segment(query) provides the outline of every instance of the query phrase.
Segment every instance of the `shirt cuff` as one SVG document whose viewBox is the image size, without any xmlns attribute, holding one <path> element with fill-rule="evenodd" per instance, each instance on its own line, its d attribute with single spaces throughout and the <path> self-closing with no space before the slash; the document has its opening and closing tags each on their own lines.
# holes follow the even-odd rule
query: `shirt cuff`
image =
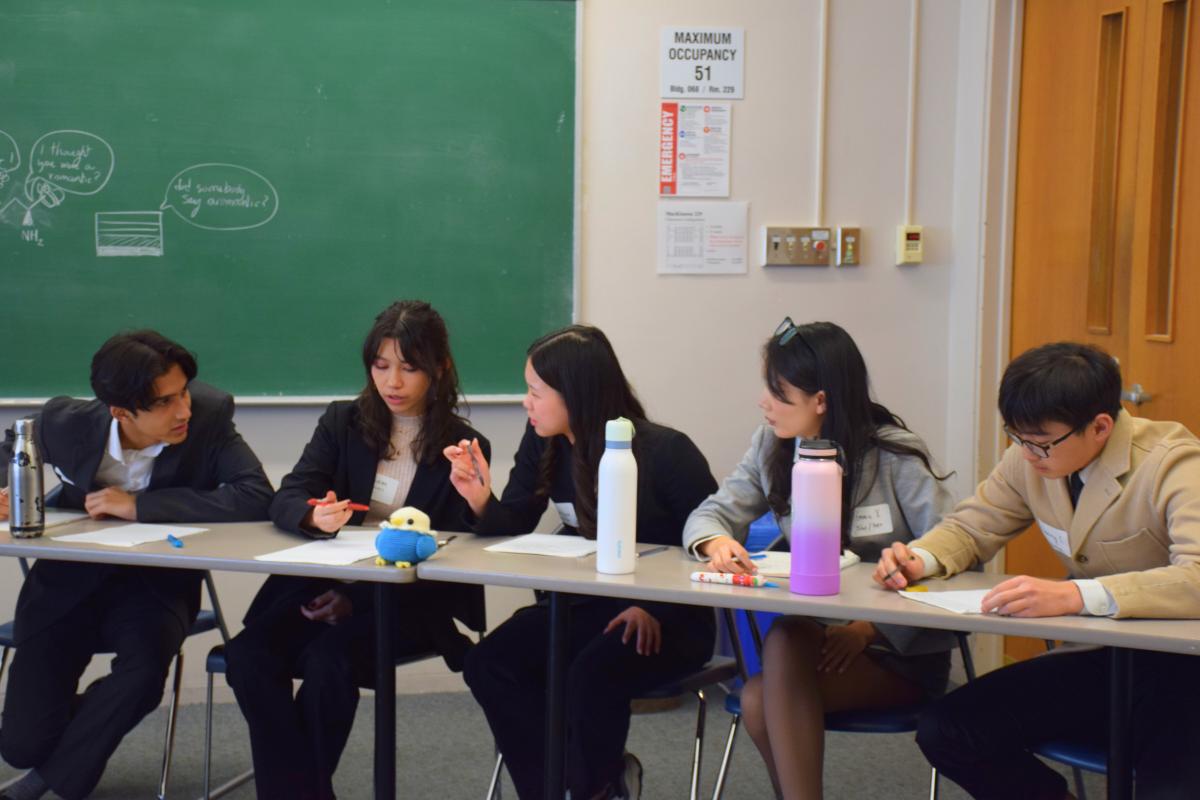
<svg viewBox="0 0 1200 800">
<path fill-rule="evenodd" d="M 701 544 L 717 539 L 726 534 L 714 534 L 699 539 L 691 543 L 688 547 L 690 553 L 697 561 L 708 561 L 707 557 L 701 554 L 698 548 Z"/>
<path fill-rule="evenodd" d="M 1113 616 L 1117 611 L 1117 604 L 1113 596 L 1097 579 L 1076 579 L 1073 580 L 1080 592 L 1083 602 L 1083 606 L 1079 613 L 1081 615 L 1104 616 Z"/>
<path fill-rule="evenodd" d="M 923 577 L 935 577 L 943 573 L 944 569 L 940 563 L 932 553 L 925 549 L 920 547 L 911 547 L 909 551 L 921 558 L 924 563 L 924 570 Z"/>
</svg>

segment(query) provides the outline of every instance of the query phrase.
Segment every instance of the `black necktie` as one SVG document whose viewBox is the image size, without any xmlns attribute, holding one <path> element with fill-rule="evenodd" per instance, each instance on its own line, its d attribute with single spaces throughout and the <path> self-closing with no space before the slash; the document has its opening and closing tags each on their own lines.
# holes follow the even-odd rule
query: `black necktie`
<svg viewBox="0 0 1200 800">
<path fill-rule="evenodd" d="M 1080 495 L 1084 484 L 1078 472 L 1073 472 L 1069 478 L 1068 485 L 1069 495 L 1073 508 L 1077 506 Z"/>
</svg>

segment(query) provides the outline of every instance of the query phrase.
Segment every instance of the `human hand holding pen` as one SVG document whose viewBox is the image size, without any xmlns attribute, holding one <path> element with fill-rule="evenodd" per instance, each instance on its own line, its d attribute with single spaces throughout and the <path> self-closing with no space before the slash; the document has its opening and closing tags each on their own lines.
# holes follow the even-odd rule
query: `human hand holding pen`
<svg viewBox="0 0 1200 800">
<path fill-rule="evenodd" d="M 314 528 L 325 533 L 335 534 L 348 523 L 353 513 L 349 499 L 338 500 L 336 494 L 332 491 L 327 491 L 325 497 L 309 510 L 301 524 L 305 527 Z"/>
<path fill-rule="evenodd" d="M 709 567 L 711 571 L 739 574 L 756 574 L 758 570 L 746 549 L 732 537 L 723 535 L 701 543 L 697 548 L 701 554 L 709 559 Z"/>
<path fill-rule="evenodd" d="M 481 516 L 491 495 L 491 483 L 490 468 L 482 453 L 477 438 L 470 441 L 463 439 L 456 445 L 447 446 L 442 453 L 451 463 L 450 479 L 453 486 L 468 503 L 476 517 Z"/>
<path fill-rule="evenodd" d="M 925 569 L 924 560 L 918 556 L 903 542 L 895 542 L 888 548 L 883 549 L 878 563 L 873 575 L 875 582 L 888 589 L 899 590 L 924 577 Z"/>
</svg>

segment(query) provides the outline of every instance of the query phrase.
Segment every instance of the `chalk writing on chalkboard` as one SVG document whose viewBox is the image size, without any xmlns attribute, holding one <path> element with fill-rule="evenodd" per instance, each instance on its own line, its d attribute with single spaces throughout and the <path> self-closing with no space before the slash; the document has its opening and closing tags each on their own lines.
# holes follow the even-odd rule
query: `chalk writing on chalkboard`
<svg viewBox="0 0 1200 800">
<path fill-rule="evenodd" d="M 115 164 L 115 157 L 111 146 L 102 138 L 89 132 L 77 130 L 57 130 L 42 135 L 31 148 L 23 190 L 24 201 L 20 196 L 13 197 L 0 210 L 0 217 L 14 204 L 26 209 L 21 223 L 27 227 L 33 224 L 32 211 L 39 206 L 54 208 L 62 204 L 67 195 L 87 196 L 95 194 L 103 189 L 111 177 Z"/>
<path fill-rule="evenodd" d="M 104 211 L 95 213 L 96 256 L 162 256 L 164 250 L 163 211 L 169 209 L 190 225 L 209 230 L 242 230 L 260 227 L 275 217 L 279 206 L 278 192 L 266 177 L 247 167 L 225 163 L 200 163 L 185 168 L 168 181 L 159 209 L 142 211 Z M 98 135 L 78 130 L 58 130 L 42 135 L 31 148 L 23 185 L 13 187 L 11 198 L 0 207 L 0 220 L 15 206 L 21 210 L 22 240 L 40 247 L 46 244 L 34 222 L 33 211 L 40 206 L 50 210 L 59 207 L 69 195 L 93 195 L 105 188 L 114 171 L 115 157 L 112 147 Z M 5 187 L 22 164 L 20 148 L 10 134 L 0 130 L 0 190 Z"/>
<path fill-rule="evenodd" d="M 0 131 L 0 190 L 10 181 L 9 174 L 20 167 L 20 151 L 15 140 L 4 131 Z"/>
<path fill-rule="evenodd" d="M 173 177 L 168 184 L 160 210 L 170 209 L 183 220 L 197 227 L 213 230 L 242 230 L 264 225 L 274 217 L 278 209 L 278 195 L 270 181 L 259 173 L 238 165 L 222 163 L 205 163 L 190 166 Z"/>
<path fill-rule="evenodd" d="M 95 226 L 96 255 L 100 257 L 123 256 L 163 256 L 163 228 L 161 211 L 108 211 L 95 213 Z"/>
</svg>

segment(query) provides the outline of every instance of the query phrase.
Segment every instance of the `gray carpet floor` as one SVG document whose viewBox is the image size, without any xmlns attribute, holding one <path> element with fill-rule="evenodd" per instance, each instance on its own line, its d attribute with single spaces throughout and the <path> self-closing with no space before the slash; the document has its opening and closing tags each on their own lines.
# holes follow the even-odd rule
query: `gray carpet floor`
<svg viewBox="0 0 1200 800">
<path fill-rule="evenodd" d="M 482 713 L 467 692 L 400 696 L 397 703 L 398 797 L 483 800 L 492 765 L 492 740 Z M 910 735 L 854 735 L 837 733 L 828 735 L 825 774 L 826 799 L 927 798 L 930 771 Z M 674 710 L 635 715 L 627 747 L 642 760 L 645 770 L 644 800 L 686 798 L 690 771 L 691 737 L 695 721 L 695 702 L 687 702 Z M 158 710 L 128 736 L 114 756 L 94 796 L 98 800 L 153 798 L 161 756 L 166 712 Z M 190 705 L 182 708 L 168 797 L 197 798 L 201 794 L 204 733 L 204 706 Z M 372 797 L 372 750 L 373 698 L 364 695 L 352 737 L 334 781 L 340 800 Z M 222 782 L 250 766 L 248 735 L 236 705 L 220 703 L 214 711 L 214 783 Z M 763 800 L 772 796 L 769 781 L 753 743 L 742 730 L 736 742 L 725 798 Z M 710 796 L 730 721 L 719 698 L 710 702 L 703 766 L 703 796 Z M 960 800 L 967 795 L 948 781 L 942 781 L 943 800 Z M 1103 797 L 1103 779 L 1088 775 L 1089 796 Z M 255 797 L 250 783 L 228 796 L 240 800 Z M 0 786 L 19 772 L 0 763 Z M 507 781 L 504 790 L 505 800 L 516 798 Z"/>
</svg>

